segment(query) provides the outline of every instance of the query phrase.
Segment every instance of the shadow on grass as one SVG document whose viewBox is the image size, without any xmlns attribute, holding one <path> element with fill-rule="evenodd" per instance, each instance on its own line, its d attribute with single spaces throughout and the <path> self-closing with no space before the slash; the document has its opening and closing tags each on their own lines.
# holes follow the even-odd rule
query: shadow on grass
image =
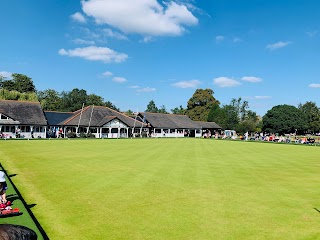
<svg viewBox="0 0 320 240">
<path fill-rule="evenodd" d="M 22 212 L 18 212 L 20 213 L 8 214 L 9 215 L 4 214 L 2 214 L 1 213 L 0 218 L 9 218 L 17 216 L 22 215 Z"/>
<path fill-rule="evenodd" d="M 0 162 L 0 170 L 4 172 L 13 188 L 13 190 L 17 193 L 15 194 L 11 194 L 7 196 L 8 198 L 8 200 L 13 201 L 18 199 L 21 200 L 27 211 L 29 215 L 40 232 L 44 240 L 45 240 L 49 239 L 46 233 L 30 209 L 31 208 L 37 205 L 35 204 L 30 204 L 28 205 L 15 185 L 11 179 L 11 176 L 15 176 L 18 174 L 12 174 L 8 175 L 6 170 L 2 165 Z M 21 215 L 23 213 L 18 213 L 18 215 Z M 8 217 L 10 216 L 6 216 L 4 217 Z"/>
<path fill-rule="evenodd" d="M 7 200 L 13 203 L 15 200 L 20 199 L 18 195 L 16 194 L 11 194 L 7 195 Z"/>
<path fill-rule="evenodd" d="M 38 204 L 29 204 L 28 203 L 27 208 L 30 209 L 36 206 Z"/>
<path fill-rule="evenodd" d="M 314 208 L 316 211 L 320 213 L 320 210 L 316 208 Z"/>
<path fill-rule="evenodd" d="M 16 174 L 11 174 L 7 176 L 10 178 L 18 175 Z"/>
</svg>

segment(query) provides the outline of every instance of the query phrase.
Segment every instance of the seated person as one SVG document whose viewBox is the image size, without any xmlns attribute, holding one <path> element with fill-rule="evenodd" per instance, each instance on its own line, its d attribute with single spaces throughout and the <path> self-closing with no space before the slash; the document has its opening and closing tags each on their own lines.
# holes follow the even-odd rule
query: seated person
<svg viewBox="0 0 320 240">
<path fill-rule="evenodd" d="M 7 201 L 6 196 L 7 185 L 6 183 L 5 176 L 4 172 L 0 171 L 0 209 L 2 209 L 6 208 L 6 207 L 11 205 L 10 201 Z"/>
</svg>

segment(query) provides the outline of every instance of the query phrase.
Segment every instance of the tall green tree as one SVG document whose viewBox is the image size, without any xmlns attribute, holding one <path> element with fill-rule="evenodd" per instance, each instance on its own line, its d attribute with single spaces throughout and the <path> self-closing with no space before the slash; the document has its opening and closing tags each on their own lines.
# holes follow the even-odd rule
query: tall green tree
<svg viewBox="0 0 320 240">
<path fill-rule="evenodd" d="M 10 91 L 17 91 L 21 93 L 25 93 L 36 92 L 36 89 L 34 84 L 31 78 L 23 74 L 14 73 L 13 75 L 12 73 L 12 79 L 10 80 L 4 80 L 4 78 L 3 77 L 0 81 L 0 88 L 6 89 Z"/>
<path fill-rule="evenodd" d="M 274 107 L 270 110 L 264 115 L 262 120 L 263 124 L 262 130 L 271 133 L 285 134 L 286 133 L 304 133 L 307 127 L 306 124 L 306 120 L 305 116 L 302 111 L 294 106 L 283 104 L 285 105 L 278 105 Z"/>
<path fill-rule="evenodd" d="M 173 109 L 171 109 L 171 112 L 174 114 L 185 115 L 186 113 L 186 109 L 183 108 L 181 104 L 180 106 Z"/>
<path fill-rule="evenodd" d="M 108 101 L 107 100 L 104 104 L 104 106 L 108 107 L 116 111 L 120 112 L 120 109 L 115 106 L 112 102 Z"/>
<path fill-rule="evenodd" d="M 207 121 L 209 113 L 212 107 L 216 104 L 221 104 L 213 97 L 213 93 L 214 93 L 212 89 L 197 89 L 193 95 L 189 100 L 187 104 L 187 109 L 186 113 L 192 120 L 199 121 Z"/>
<path fill-rule="evenodd" d="M 105 106 L 104 99 L 102 97 L 95 94 L 89 94 L 88 96 L 87 94 L 86 105 L 88 105 L 103 106 Z"/>
<path fill-rule="evenodd" d="M 211 109 L 208 115 L 208 117 L 207 121 L 210 122 L 214 122 L 220 125 L 223 129 L 227 129 L 227 121 L 226 111 L 217 104 L 215 104 Z"/>
<path fill-rule="evenodd" d="M 51 89 L 47 89 L 47 90 L 37 92 L 38 99 L 43 109 L 44 110 L 57 111 L 61 110 L 62 100 L 59 93 L 55 90 Z"/>
<path fill-rule="evenodd" d="M 76 88 L 69 92 L 62 91 L 64 92 L 61 93 L 62 99 L 62 110 L 65 111 L 72 112 L 81 109 L 84 103 L 84 106 L 87 106 L 87 95 L 86 90 Z"/>
<path fill-rule="evenodd" d="M 162 107 L 161 105 L 159 109 L 158 107 L 158 113 L 162 113 L 167 114 L 168 113 L 165 106 L 163 104 Z"/>
<path fill-rule="evenodd" d="M 256 113 L 250 110 L 249 109 L 249 105 L 247 101 L 244 101 L 240 98 L 237 99 L 233 98 L 229 104 L 221 107 L 217 104 L 212 107 L 209 113 L 208 117 L 208 121 L 212 121 L 215 122 L 225 129 L 231 129 L 235 130 L 240 133 L 249 132 L 253 132 L 258 130 L 257 128 L 259 123 L 259 119 Z"/>
<path fill-rule="evenodd" d="M 159 110 L 156 106 L 155 102 L 152 100 L 148 103 L 147 108 L 145 111 L 145 112 L 158 113 L 159 111 Z"/>
<path fill-rule="evenodd" d="M 303 104 L 299 104 L 298 108 L 300 109 L 305 116 L 307 127 L 307 132 L 312 134 L 320 132 L 320 110 L 317 106 L 316 103 L 310 101 Z"/>
</svg>

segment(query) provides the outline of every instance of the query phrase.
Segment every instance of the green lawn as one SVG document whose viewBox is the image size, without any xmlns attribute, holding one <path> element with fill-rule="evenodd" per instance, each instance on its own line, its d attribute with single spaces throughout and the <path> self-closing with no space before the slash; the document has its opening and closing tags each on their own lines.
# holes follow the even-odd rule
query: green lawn
<svg viewBox="0 0 320 240">
<path fill-rule="evenodd" d="M 100 140 L 13 140 L 0 142 L 0 161 L 10 174 L 18 174 L 12 179 L 27 202 L 36 206 L 31 209 L 46 232 L 50 239 L 199 239 L 320 239 L 320 147 L 288 144 L 263 143 L 201 139 L 134 139 Z"/>
</svg>

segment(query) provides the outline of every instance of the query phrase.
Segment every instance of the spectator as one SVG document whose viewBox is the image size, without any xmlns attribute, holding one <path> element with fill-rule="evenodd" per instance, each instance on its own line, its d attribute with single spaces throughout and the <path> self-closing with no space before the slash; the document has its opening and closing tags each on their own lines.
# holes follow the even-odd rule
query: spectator
<svg viewBox="0 0 320 240">
<path fill-rule="evenodd" d="M 7 186 L 4 172 L 0 171 L 0 202 L 1 208 L 4 208 L 5 208 L 7 203 L 6 194 Z M 3 206 L 4 204 L 4 207 Z"/>
</svg>

